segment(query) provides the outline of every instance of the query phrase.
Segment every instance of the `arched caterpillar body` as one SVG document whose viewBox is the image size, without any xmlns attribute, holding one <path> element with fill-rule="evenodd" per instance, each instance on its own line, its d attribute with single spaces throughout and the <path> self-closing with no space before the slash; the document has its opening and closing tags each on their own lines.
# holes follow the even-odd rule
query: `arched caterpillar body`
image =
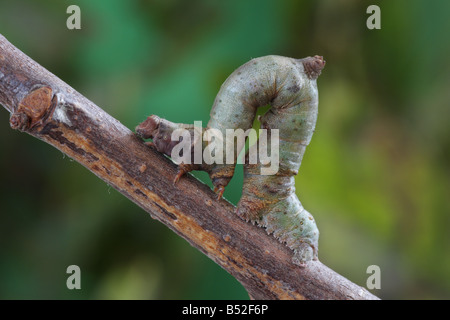
<svg viewBox="0 0 450 320">
<path fill-rule="evenodd" d="M 278 56 L 267 56 L 251 60 L 234 71 L 223 84 L 214 102 L 207 127 L 217 129 L 226 137 L 226 129 L 251 129 L 258 108 L 270 104 L 271 108 L 259 120 L 263 129 L 267 129 L 269 138 L 273 129 L 279 129 L 279 171 L 273 175 L 261 175 L 261 160 L 254 164 L 244 163 L 244 177 L 243 192 L 237 207 L 237 214 L 244 219 L 265 227 L 267 231 L 294 251 L 294 263 L 301 265 L 310 260 L 317 259 L 319 231 L 311 214 L 305 210 L 295 194 L 295 184 L 294 177 L 298 172 L 306 146 L 309 144 L 315 127 L 318 110 L 318 93 L 316 80 L 325 64 L 323 58 L 318 56 L 296 59 Z M 180 142 L 171 140 L 171 135 L 176 129 L 185 128 L 194 136 L 194 126 L 174 123 L 153 115 L 136 128 L 136 132 L 144 139 L 151 138 L 157 150 L 170 156 L 173 148 Z M 234 174 L 236 161 L 232 164 L 181 164 L 175 181 L 185 173 L 194 170 L 203 170 L 208 172 L 216 191 L 221 195 Z M 236 149 L 234 153 L 235 161 L 240 150 Z M 202 149 L 209 143 L 203 141 Z M 270 153 L 270 143 L 268 147 Z"/>
</svg>

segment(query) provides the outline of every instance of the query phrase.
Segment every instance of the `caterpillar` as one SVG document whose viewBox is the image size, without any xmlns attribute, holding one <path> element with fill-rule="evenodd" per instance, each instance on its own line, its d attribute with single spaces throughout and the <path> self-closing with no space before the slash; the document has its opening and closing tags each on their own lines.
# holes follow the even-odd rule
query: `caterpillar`
<svg viewBox="0 0 450 320">
<path fill-rule="evenodd" d="M 323 57 L 317 56 L 300 59 L 271 55 L 253 59 L 236 69 L 225 81 L 216 97 L 210 113 L 210 119 L 206 128 L 200 129 L 202 134 L 209 129 L 214 129 L 226 136 L 226 129 L 241 129 L 245 131 L 252 127 L 258 107 L 270 105 L 270 109 L 262 116 L 258 118 L 262 129 L 267 129 L 267 136 L 271 137 L 277 129 L 279 137 L 279 170 L 273 175 L 262 175 L 261 171 L 266 165 L 259 160 L 255 163 L 250 163 L 247 152 L 244 167 L 244 178 L 242 195 L 237 206 L 237 215 L 244 219 L 260 226 L 294 251 L 293 262 L 303 267 L 309 260 L 317 260 L 319 231 L 312 215 L 304 209 L 295 192 L 295 182 L 294 177 L 298 172 L 305 150 L 311 139 L 314 131 L 318 112 L 318 98 L 317 79 L 325 65 Z M 187 137 L 172 139 L 173 133 L 178 129 L 185 129 L 192 138 L 195 134 L 196 126 L 170 122 L 155 115 L 151 115 L 143 122 L 136 127 L 136 133 L 145 140 L 151 138 L 153 142 L 146 142 L 158 151 L 170 156 L 177 145 Z M 220 198 L 234 173 L 236 162 L 241 146 L 234 149 L 234 163 L 179 163 L 179 170 L 174 182 L 178 181 L 184 174 L 193 170 L 202 170 L 208 173 L 212 181 L 214 188 Z M 191 155 L 184 154 L 194 160 L 195 144 L 191 144 Z M 206 141 L 201 144 L 202 151 L 209 146 L 210 142 Z M 268 152 L 274 152 L 270 144 L 267 146 Z"/>
</svg>

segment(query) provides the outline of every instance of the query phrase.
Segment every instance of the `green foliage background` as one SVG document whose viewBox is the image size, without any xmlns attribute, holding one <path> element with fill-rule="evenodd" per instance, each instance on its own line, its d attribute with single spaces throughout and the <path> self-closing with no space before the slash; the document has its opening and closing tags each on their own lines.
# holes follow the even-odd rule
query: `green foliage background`
<svg viewBox="0 0 450 320">
<path fill-rule="evenodd" d="M 353 281 L 365 287 L 367 266 L 375 264 L 381 267 L 381 290 L 372 291 L 383 299 L 450 299 L 450 173 L 450 77 L 449 0 L 399 0 L 240 1 L 173 0 L 137 1 L 115 0 L 100 1 L 0 0 L 0 32 L 17 47 L 132 129 L 152 113 L 177 122 L 208 121 L 210 107 L 221 84 L 234 69 L 254 57 L 275 54 L 300 58 L 316 54 L 323 55 L 328 63 L 319 81 L 320 109 L 316 131 L 297 178 L 297 192 L 302 203 L 315 216 L 320 230 L 320 261 Z M 246 292 L 236 280 L 168 229 L 82 167 L 52 147 L 8 127 L 8 112 L 0 111 L 0 298 L 39 299 L 134 299 L 248 299 Z M 66 267 L 72 264 L 80 266 L 82 273 L 82 290 L 71 291 L 66 288 Z M 371 3 L 381 6 L 382 30 L 366 29 L 366 9 Z M 70 31 L 66 27 L 66 9 L 72 3 L 81 7 L 82 29 Z M 236 203 L 240 198 L 242 177 L 239 173 L 225 192 L 225 197 Z"/>
</svg>

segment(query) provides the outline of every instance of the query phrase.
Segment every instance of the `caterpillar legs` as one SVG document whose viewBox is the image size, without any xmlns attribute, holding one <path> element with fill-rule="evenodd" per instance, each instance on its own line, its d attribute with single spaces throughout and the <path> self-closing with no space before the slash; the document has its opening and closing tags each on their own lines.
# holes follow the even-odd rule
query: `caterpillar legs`
<svg viewBox="0 0 450 320">
<path fill-rule="evenodd" d="M 254 217 L 254 213 L 248 211 L 248 199 L 242 199 L 238 205 L 237 214 L 244 219 L 265 228 L 266 232 L 272 235 L 281 242 L 286 244 L 290 249 L 294 251 L 293 262 L 298 265 L 304 266 L 307 261 L 313 260 L 317 260 L 318 254 L 318 242 L 319 232 L 313 217 L 310 213 L 303 208 L 295 194 L 290 197 L 279 201 L 273 206 L 271 206 L 270 210 L 260 217 Z"/>
<path fill-rule="evenodd" d="M 265 228 L 268 234 L 273 234 L 274 237 L 294 251 L 293 262 L 298 265 L 304 266 L 307 261 L 313 260 L 317 260 L 318 254 L 318 245 L 319 231 L 313 217 L 308 211 L 304 209 L 295 192 L 295 182 L 294 177 L 288 176 L 263 176 L 250 173 L 247 166 L 244 170 L 245 179 L 242 196 L 237 208 L 237 214 L 244 219 Z"/>
<path fill-rule="evenodd" d="M 175 184 L 179 181 L 181 177 L 185 175 L 185 174 L 194 170 L 201 170 L 206 171 L 210 175 L 212 182 L 214 186 L 214 190 L 217 194 L 217 200 L 220 200 L 222 197 L 226 187 L 231 179 L 234 172 L 234 167 L 230 169 L 225 167 L 224 166 L 225 170 L 216 170 L 215 167 L 210 166 L 203 164 L 199 165 L 193 164 L 187 164 L 181 163 L 178 167 L 178 172 L 174 179 L 173 183 Z"/>
</svg>

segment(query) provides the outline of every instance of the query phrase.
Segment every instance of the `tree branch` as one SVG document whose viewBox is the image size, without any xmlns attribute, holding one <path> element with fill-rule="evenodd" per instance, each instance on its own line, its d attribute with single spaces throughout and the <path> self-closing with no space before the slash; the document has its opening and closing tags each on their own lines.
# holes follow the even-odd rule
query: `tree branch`
<svg viewBox="0 0 450 320">
<path fill-rule="evenodd" d="M 191 176 L 181 179 L 177 185 L 171 184 L 178 169 L 169 159 L 148 147 L 134 134 L 119 122 L 20 51 L 0 35 L 0 102 L 11 114 L 10 123 L 11 127 L 25 132 L 52 145 L 75 160 L 144 209 L 154 218 L 159 220 L 234 276 L 247 290 L 250 296 L 256 299 L 378 299 L 372 294 L 336 273 L 318 261 L 309 262 L 306 268 L 300 268 L 291 262 L 292 252 L 262 229 L 242 220 L 234 213 L 235 207 L 225 200 L 217 201 L 216 196 L 208 187 Z"/>
</svg>

